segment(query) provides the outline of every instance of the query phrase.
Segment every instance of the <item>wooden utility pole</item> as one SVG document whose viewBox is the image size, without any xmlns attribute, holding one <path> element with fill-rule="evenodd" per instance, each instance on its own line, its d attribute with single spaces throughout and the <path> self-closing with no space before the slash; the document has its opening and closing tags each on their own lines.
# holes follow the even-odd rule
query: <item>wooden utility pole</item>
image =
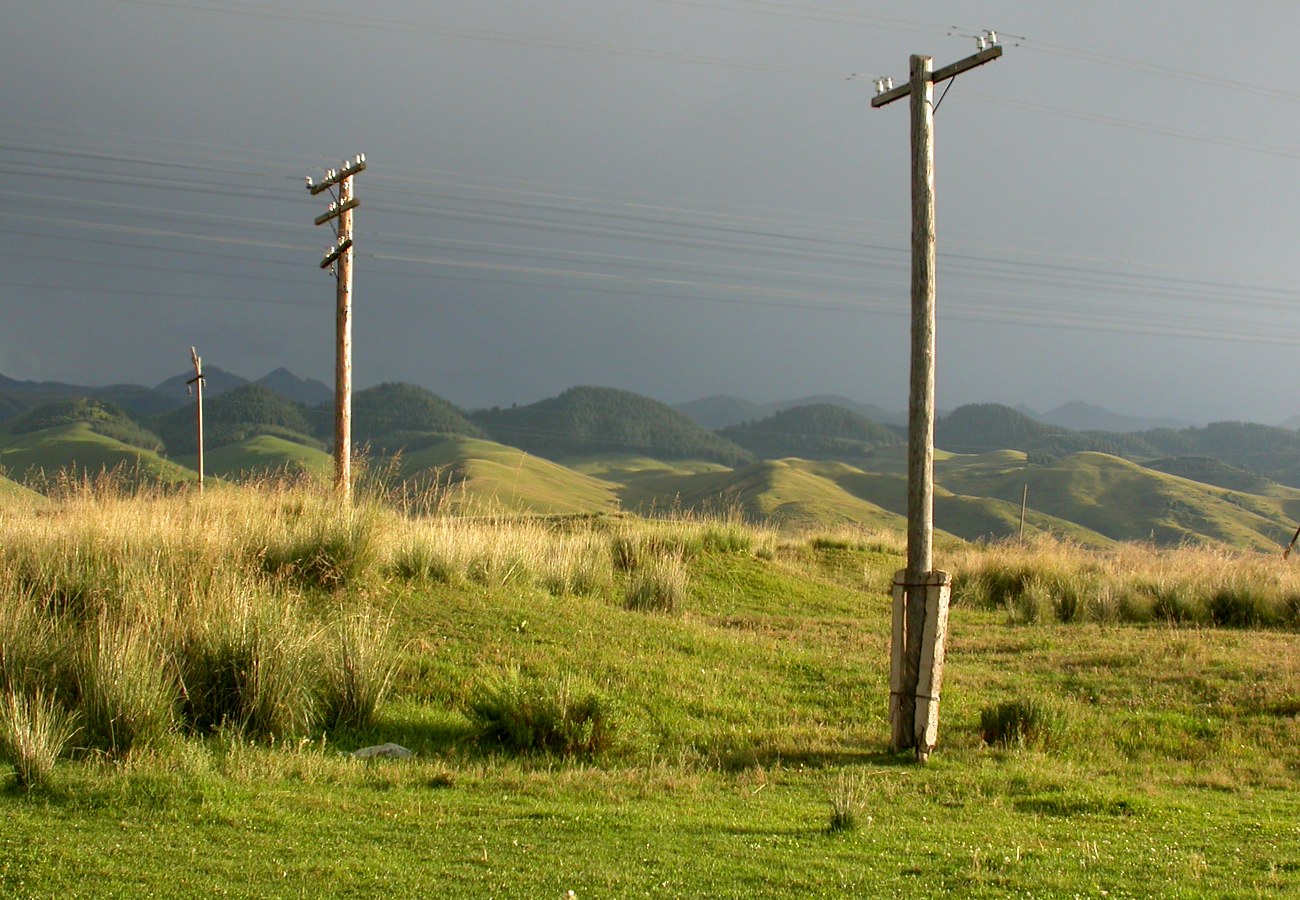
<svg viewBox="0 0 1300 900">
<path fill-rule="evenodd" d="M 1024 544 L 1024 531 L 1027 505 L 1028 485 L 1026 482 L 1022 496 L 1022 505 L 1020 513 L 1019 534 L 1020 543 Z"/>
<path fill-rule="evenodd" d="M 891 651 L 891 745 L 895 752 L 913 748 L 921 761 L 925 761 L 936 743 L 939 701 L 945 648 L 950 580 L 947 573 L 932 571 L 934 422 L 935 418 L 935 303 L 936 244 L 933 86 L 1003 55 L 992 31 L 978 39 L 981 52 L 935 71 L 929 56 L 912 55 L 909 82 L 896 88 L 882 79 L 872 105 L 875 109 L 909 96 L 911 100 L 912 305 L 908 469 L 908 531 L 907 566 L 895 577 L 893 628 Z"/>
<path fill-rule="evenodd" d="M 196 397 L 196 426 L 197 448 L 197 464 L 199 491 L 202 495 L 204 484 L 204 442 L 203 419 L 203 388 L 204 378 L 201 365 L 202 361 L 196 351 L 195 347 L 191 346 L 191 352 L 192 360 L 196 374 L 194 378 L 189 380 L 186 385 L 194 385 Z"/>
<path fill-rule="evenodd" d="M 334 432 L 335 486 L 342 500 L 349 503 L 351 490 L 351 442 L 352 348 L 352 258 L 353 234 L 352 211 L 361 204 L 353 195 L 353 177 L 367 167 L 363 153 L 346 162 L 341 169 L 328 171 L 320 185 L 307 178 L 307 187 L 313 196 L 336 186 L 338 193 L 326 212 L 314 220 L 317 226 L 337 220 L 336 244 L 327 251 L 320 265 L 322 269 L 332 266 L 337 277 L 336 308 L 335 427 Z"/>
</svg>

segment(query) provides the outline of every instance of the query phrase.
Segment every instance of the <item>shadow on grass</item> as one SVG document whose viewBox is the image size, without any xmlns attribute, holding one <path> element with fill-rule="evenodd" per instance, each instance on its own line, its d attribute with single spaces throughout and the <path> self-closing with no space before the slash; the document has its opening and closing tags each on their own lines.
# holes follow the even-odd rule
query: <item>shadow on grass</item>
<svg viewBox="0 0 1300 900">
<path fill-rule="evenodd" d="M 417 756 L 426 757 L 474 751 L 478 734 L 474 726 L 464 717 L 456 713 L 411 709 L 388 715 L 381 714 L 371 726 L 365 729 L 337 731 L 329 737 L 333 746 L 343 752 L 386 743 L 394 743 L 413 751 Z"/>
<path fill-rule="evenodd" d="M 842 748 L 824 751 L 783 750 L 779 748 L 749 748 L 727 751 L 720 754 L 720 769 L 729 772 L 737 772 L 758 767 L 797 767 L 817 769 L 853 766 L 892 767 L 911 767 L 917 765 L 916 757 L 912 752 L 894 753 L 883 747 L 865 748 Z"/>
</svg>

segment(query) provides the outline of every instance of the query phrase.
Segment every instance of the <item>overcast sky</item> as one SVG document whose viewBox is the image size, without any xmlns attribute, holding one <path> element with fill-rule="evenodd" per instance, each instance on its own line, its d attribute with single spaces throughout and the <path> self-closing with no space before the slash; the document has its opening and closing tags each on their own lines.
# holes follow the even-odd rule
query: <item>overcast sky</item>
<svg viewBox="0 0 1300 900">
<path fill-rule="evenodd" d="M 622 387 L 675 403 L 724 392 L 760 402 L 832 392 L 899 410 L 907 404 L 909 203 L 907 103 L 872 110 L 873 75 L 906 79 L 909 53 L 932 54 L 937 67 L 976 52 L 976 32 L 998 29 L 1006 55 L 953 81 L 937 115 L 940 407 L 987 400 L 1046 409 L 1077 399 L 1129 414 L 1278 422 L 1300 412 L 1295 373 L 1300 359 L 1300 190 L 1300 11 L 1292 2 L 943 2 L 907 4 L 841 0 L 370 0 L 0 0 L 0 374 L 22 379 L 155 384 L 186 369 L 191 344 L 213 365 L 254 379 L 277 367 L 332 382 L 334 281 L 317 264 L 333 235 L 312 223 L 328 199 L 307 194 L 302 179 L 361 152 L 370 166 L 358 179 L 354 378 L 360 388 L 392 379 L 420 384 L 465 407 L 532 402 L 579 383 Z"/>
</svg>

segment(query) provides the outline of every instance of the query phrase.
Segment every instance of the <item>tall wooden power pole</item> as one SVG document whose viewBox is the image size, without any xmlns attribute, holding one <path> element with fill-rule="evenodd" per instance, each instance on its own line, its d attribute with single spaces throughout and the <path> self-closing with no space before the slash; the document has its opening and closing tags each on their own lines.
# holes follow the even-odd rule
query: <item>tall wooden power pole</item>
<svg viewBox="0 0 1300 900">
<path fill-rule="evenodd" d="M 337 220 L 336 244 L 327 251 L 320 265 L 322 269 L 333 266 L 337 277 L 336 307 L 335 427 L 334 431 L 335 487 L 344 502 L 350 501 L 351 485 L 351 442 L 352 348 L 352 258 L 353 234 L 352 211 L 361 204 L 353 195 L 353 177 L 366 168 L 365 156 L 361 153 L 338 169 L 328 171 L 321 183 L 315 185 L 309 177 L 306 185 L 313 196 L 337 186 L 337 194 L 325 213 L 315 219 L 317 226 Z"/>
<path fill-rule="evenodd" d="M 203 384 L 205 379 L 202 370 L 202 361 L 195 348 L 191 346 L 191 355 L 196 374 L 194 378 L 188 381 L 186 385 L 194 385 L 196 396 L 196 424 L 198 481 L 200 494 L 202 494 L 204 485 L 204 440 L 203 417 Z"/>
<path fill-rule="evenodd" d="M 978 38 L 981 52 L 935 71 L 930 56 L 911 56 L 909 83 L 886 89 L 884 82 L 871 104 L 875 109 L 909 96 L 911 113 L 912 305 L 908 470 L 908 532 L 907 567 L 895 576 L 890 695 L 891 745 L 896 752 L 912 748 L 923 762 L 936 744 L 950 583 L 948 573 L 932 571 L 934 422 L 935 418 L 935 304 L 936 243 L 933 86 L 1003 55 L 993 33 Z"/>
</svg>

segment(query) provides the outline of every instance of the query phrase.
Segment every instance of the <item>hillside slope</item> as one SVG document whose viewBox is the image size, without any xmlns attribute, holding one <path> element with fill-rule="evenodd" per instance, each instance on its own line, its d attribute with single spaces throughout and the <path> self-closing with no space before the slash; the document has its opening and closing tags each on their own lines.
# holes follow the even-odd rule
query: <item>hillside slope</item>
<svg viewBox="0 0 1300 900">
<path fill-rule="evenodd" d="M 433 503 L 472 514 L 512 513 L 559 514 L 586 514 L 616 510 L 620 504 L 613 485 L 509 446 L 462 436 L 453 436 L 405 454 L 400 458 L 400 476 L 437 491 Z"/>
<path fill-rule="evenodd" d="M 178 483 L 195 479 L 198 474 L 149 451 L 131 446 L 113 438 L 96 433 L 86 421 L 8 436 L 0 447 L 0 466 L 9 477 L 21 482 L 44 476 L 51 479 L 64 470 L 95 476 L 105 471 L 117 473 L 128 483 Z"/>
</svg>

